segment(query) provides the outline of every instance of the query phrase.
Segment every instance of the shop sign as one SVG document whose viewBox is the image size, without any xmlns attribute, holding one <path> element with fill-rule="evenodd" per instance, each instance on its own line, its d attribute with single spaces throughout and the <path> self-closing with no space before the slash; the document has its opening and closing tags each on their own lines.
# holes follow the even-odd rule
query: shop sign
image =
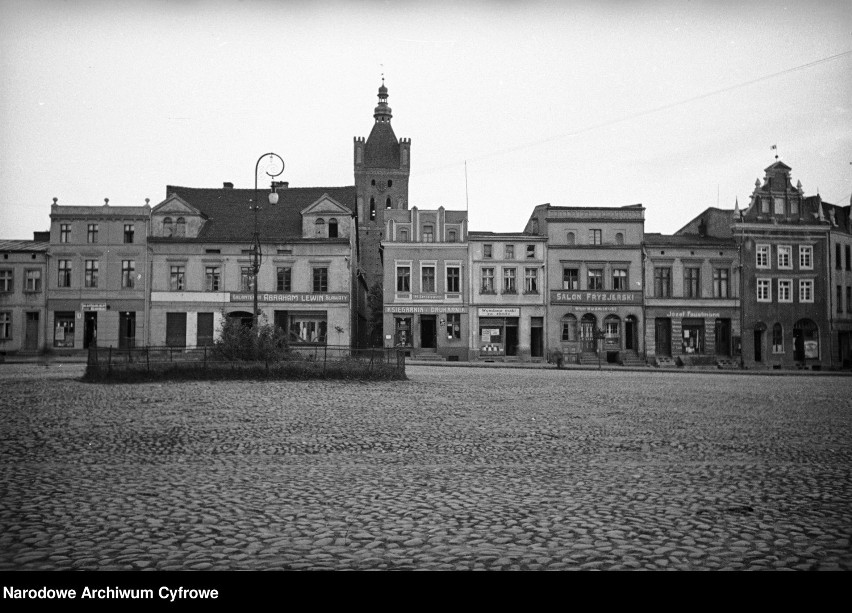
<svg viewBox="0 0 852 613">
<path fill-rule="evenodd" d="M 85 302 L 81 304 L 81 311 L 106 311 L 110 307 L 105 303 L 89 303 Z"/>
<path fill-rule="evenodd" d="M 665 317 L 676 319 L 679 318 L 701 318 L 712 319 L 721 318 L 721 312 L 699 311 L 687 311 L 670 311 Z"/>
<path fill-rule="evenodd" d="M 818 341 L 809 340 L 804 342 L 804 350 L 806 359 L 819 359 L 818 345 Z"/>
<path fill-rule="evenodd" d="M 314 303 L 349 303 L 349 294 L 345 293 L 258 293 L 258 302 L 286 303 L 295 303 L 299 304 Z M 254 298 L 253 293 L 248 292 L 246 293 L 230 293 L 230 302 L 252 302 Z"/>
<path fill-rule="evenodd" d="M 642 293 L 637 291 L 612 292 L 598 291 L 573 291 L 551 290 L 551 304 L 589 303 L 633 304 L 640 304 Z"/>
<path fill-rule="evenodd" d="M 520 317 L 520 308 L 478 308 L 478 315 L 481 317 Z"/>
<path fill-rule="evenodd" d="M 393 305 L 389 306 L 387 304 L 384 308 L 385 313 L 425 314 L 450 313 L 467 313 L 467 307 L 463 306 L 439 305 L 415 305 L 409 306 Z"/>
</svg>

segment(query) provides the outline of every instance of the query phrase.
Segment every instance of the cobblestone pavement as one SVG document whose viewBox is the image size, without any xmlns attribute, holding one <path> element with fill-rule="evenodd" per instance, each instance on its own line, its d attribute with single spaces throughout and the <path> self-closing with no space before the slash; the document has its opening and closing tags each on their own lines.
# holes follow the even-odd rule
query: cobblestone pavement
<svg viewBox="0 0 852 613">
<path fill-rule="evenodd" d="M 0 570 L 115 569 L 197 570 L 216 569 L 744 569 L 849 570 L 852 565 L 852 378 L 764 377 L 656 373 L 409 367 L 409 381 L 392 383 L 272 382 L 155 383 L 136 385 L 97 385 L 78 382 L 83 366 L 4 365 L 0 375 Z"/>
</svg>

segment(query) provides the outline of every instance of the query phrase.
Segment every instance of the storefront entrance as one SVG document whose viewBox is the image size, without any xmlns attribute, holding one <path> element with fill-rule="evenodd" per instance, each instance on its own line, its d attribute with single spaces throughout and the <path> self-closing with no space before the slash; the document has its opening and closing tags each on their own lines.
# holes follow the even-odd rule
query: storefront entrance
<svg viewBox="0 0 852 613">
<path fill-rule="evenodd" d="M 34 351 L 38 350 L 39 312 L 26 312 L 26 323 L 24 343 L 24 350 L 29 351 Z"/>
<path fill-rule="evenodd" d="M 54 313 L 55 326 L 54 333 L 54 347 L 61 348 L 73 348 L 75 345 L 75 312 L 60 312 L 58 311 Z"/>
<path fill-rule="evenodd" d="M 420 318 L 420 346 L 424 349 L 436 349 L 437 345 L 437 334 L 436 315 L 421 315 Z"/>
<path fill-rule="evenodd" d="M 705 323 L 703 319 L 696 319 L 684 318 L 682 321 L 682 354 L 688 355 L 695 354 L 703 354 L 705 351 Z"/>
<path fill-rule="evenodd" d="M 655 353 L 659 356 L 671 356 L 671 319 L 667 318 L 656 318 L 655 323 Z"/>
<path fill-rule="evenodd" d="M 804 361 L 807 359 L 819 359 L 819 351 L 818 328 L 816 324 L 811 320 L 807 319 L 803 319 L 796 322 L 793 330 L 794 352 L 794 360 L 799 361 Z"/>
<path fill-rule="evenodd" d="M 638 329 L 638 323 L 636 317 L 631 315 L 626 318 L 625 321 L 624 346 L 625 350 L 630 350 L 637 351 L 638 349 L 637 335 Z"/>
<path fill-rule="evenodd" d="M 595 316 L 590 314 L 585 314 L 580 321 L 580 330 L 581 352 L 597 352 L 595 334 L 597 320 Z"/>
<path fill-rule="evenodd" d="M 715 319 L 715 349 L 716 355 L 723 356 L 731 356 L 731 319 Z"/>
<path fill-rule="evenodd" d="M 544 336 L 543 331 L 543 317 L 531 317 L 530 342 L 531 358 L 538 358 L 543 357 L 544 353 L 543 347 L 544 345 L 543 340 Z"/>
<path fill-rule="evenodd" d="M 83 348 L 86 349 L 92 346 L 97 346 L 97 312 L 84 312 L 84 331 Z"/>
<path fill-rule="evenodd" d="M 504 356 L 516 356 L 518 344 L 518 317 L 512 317 L 481 317 L 479 321 L 480 335 L 480 353 L 481 357 Z"/>
<path fill-rule="evenodd" d="M 186 347 L 186 313 L 166 313 L 166 345 L 173 347 Z"/>
<path fill-rule="evenodd" d="M 119 348 L 122 349 L 135 348 L 136 321 L 135 312 L 120 312 L 119 317 Z"/>
<path fill-rule="evenodd" d="M 395 329 L 394 346 L 403 348 L 412 346 L 411 327 L 411 317 L 395 317 Z"/>
<path fill-rule="evenodd" d="M 762 362 L 764 337 L 766 330 L 766 325 L 762 323 L 757 323 L 753 332 L 754 354 L 754 362 Z"/>
</svg>

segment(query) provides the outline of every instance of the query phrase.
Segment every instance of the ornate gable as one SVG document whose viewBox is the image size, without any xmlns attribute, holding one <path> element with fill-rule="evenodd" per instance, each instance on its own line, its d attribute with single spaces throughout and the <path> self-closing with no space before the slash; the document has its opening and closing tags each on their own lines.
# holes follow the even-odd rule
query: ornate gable
<svg viewBox="0 0 852 613">
<path fill-rule="evenodd" d="M 302 237 L 307 238 L 342 238 L 351 236 L 352 211 L 342 204 L 324 193 L 320 198 L 301 211 L 302 219 Z"/>
<path fill-rule="evenodd" d="M 170 238 L 193 238 L 197 237 L 206 219 L 205 215 L 176 194 L 172 194 L 152 209 L 151 216 L 151 232 L 153 237 Z"/>
</svg>

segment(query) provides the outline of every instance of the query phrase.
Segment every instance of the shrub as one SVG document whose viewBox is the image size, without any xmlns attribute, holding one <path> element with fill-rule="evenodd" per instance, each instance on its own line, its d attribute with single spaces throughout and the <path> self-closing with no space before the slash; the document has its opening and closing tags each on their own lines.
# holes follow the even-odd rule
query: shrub
<svg viewBox="0 0 852 613">
<path fill-rule="evenodd" d="M 230 317 L 224 317 L 220 336 L 214 343 L 213 355 L 218 359 L 229 361 L 241 360 L 249 361 L 277 362 L 291 358 L 291 352 L 287 342 L 286 333 L 280 328 L 276 328 L 265 321 L 265 316 L 261 316 L 258 320 L 257 330 L 242 324 L 240 320 Z"/>
</svg>

